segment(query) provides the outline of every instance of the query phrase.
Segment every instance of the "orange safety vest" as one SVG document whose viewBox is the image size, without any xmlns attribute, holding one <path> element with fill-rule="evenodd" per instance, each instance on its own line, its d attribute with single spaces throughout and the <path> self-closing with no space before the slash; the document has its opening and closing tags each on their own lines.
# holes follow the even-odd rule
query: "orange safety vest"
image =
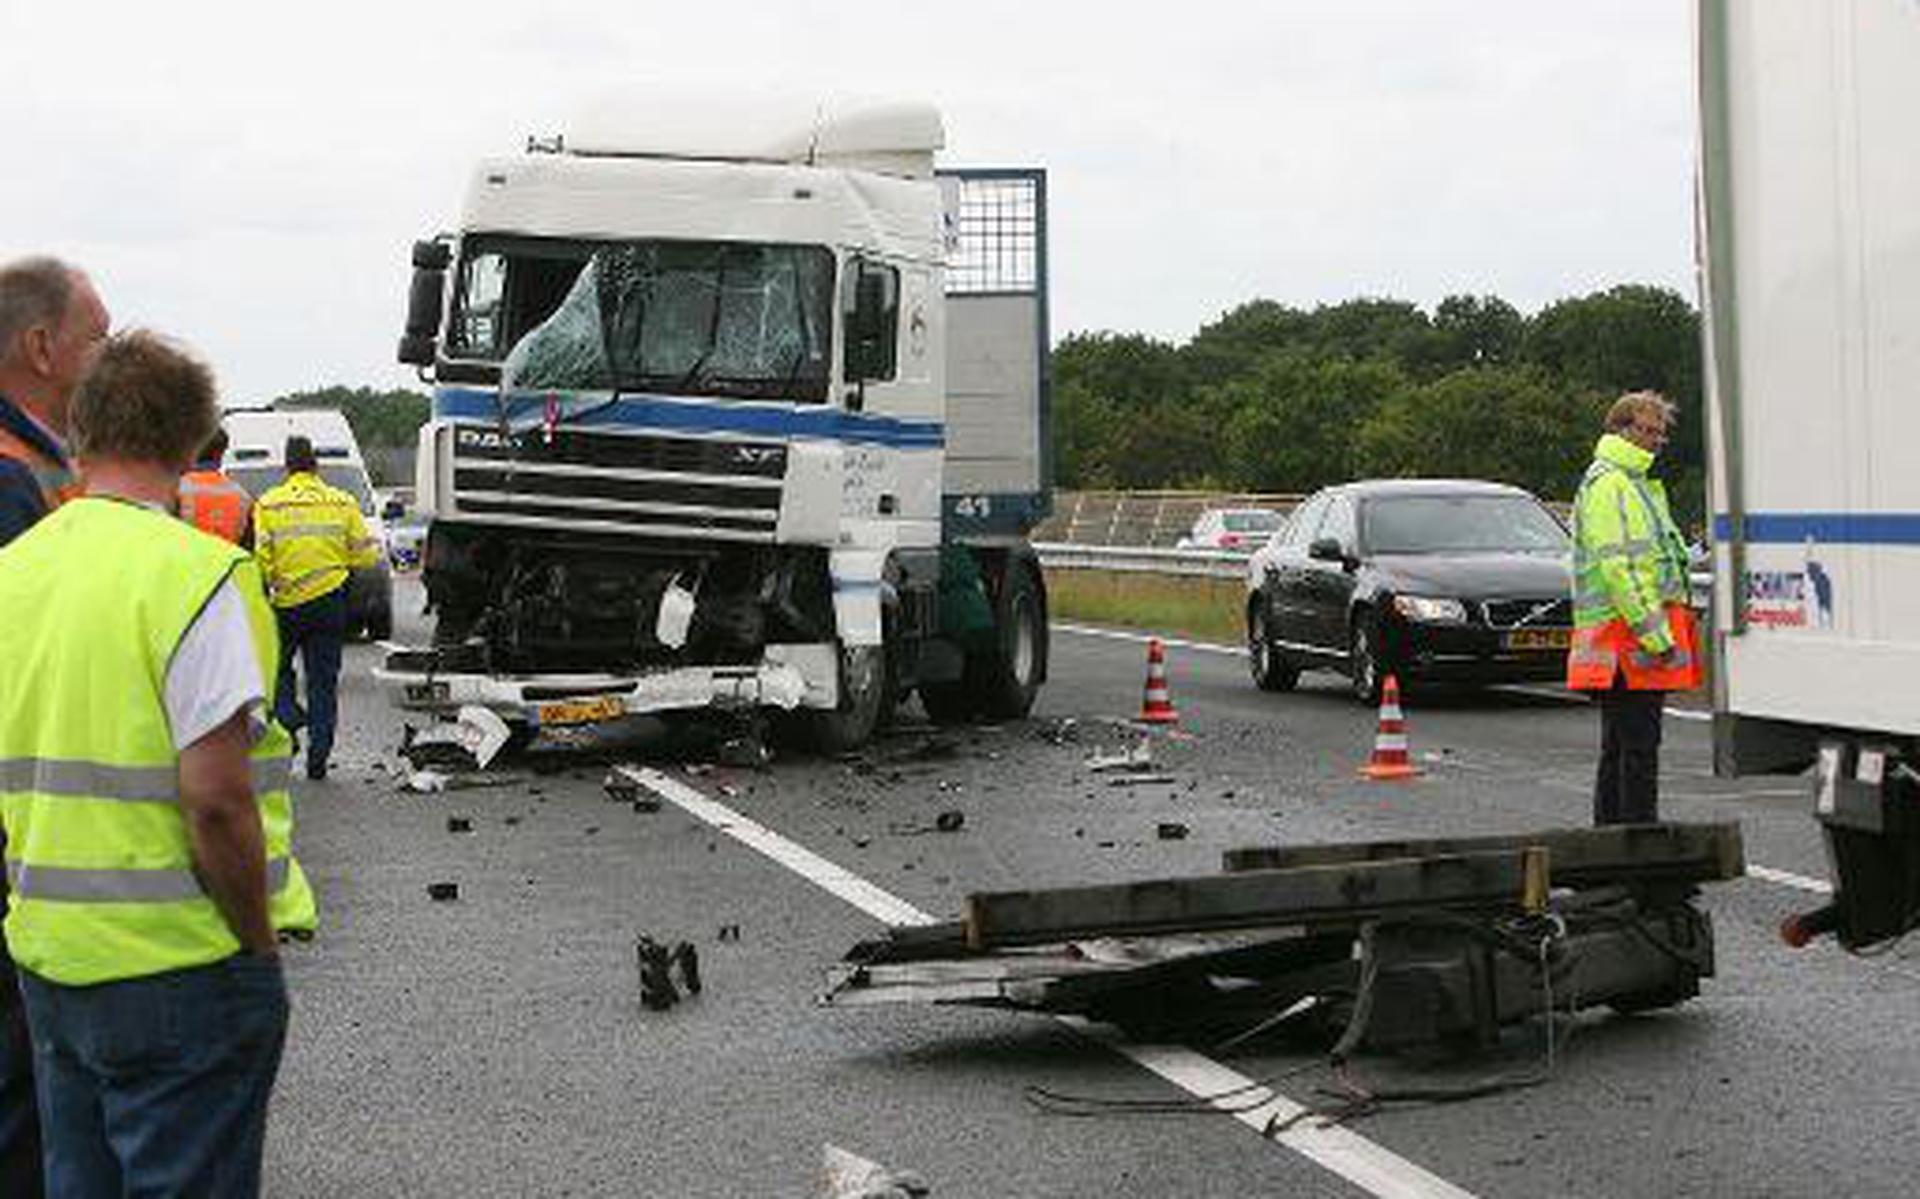
<svg viewBox="0 0 1920 1199">
<path fill-rule="evenodd" d="M 1622 674 L 1628 689 L 1669 691 L 1688 690 L 1701 686 L 1704 676 L 1697 618 L 1688 604 L 1667 603 L 1664 609 L 1675 650 L 1665 663 L 1645 649 L 1625 619 L 1617 618 L 1600 625 L 1575 629 L 1568 658 L 1567 685 L 1572 690 L 1611 690 L 1617 673 Z"/>
<path fill-rule="evenodd" d="M 0 458 L 12 459 L 25 465 L 34 476 L 49 513 L 65 502 L 82 494 L 84 487 L 76 472 L 19 437 L 4 427 L 0 427 Z"/>
<path fill-rule="evenodd" d="M 234 544 L 241 543 L 248 522 L 252 501 L 246 490 L 217 469 L 203 469 L 190 472 L 181 478 L 179 486 L 179 514 L 181 519 L 201 530 Z"/>
</svg>

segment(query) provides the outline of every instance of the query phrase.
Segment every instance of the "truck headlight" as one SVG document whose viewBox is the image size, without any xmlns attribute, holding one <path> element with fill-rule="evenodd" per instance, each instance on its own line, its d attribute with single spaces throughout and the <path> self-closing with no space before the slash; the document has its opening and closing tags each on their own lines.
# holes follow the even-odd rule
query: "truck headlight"
<svg viewBox="0 0 1920 1199">
<path fill-rule="evenodd" d="M 1394 609 L 1407 620 L 1430 624 L 1463 624 L 1467 620 L 1464 605 L 1456 599 L 1401 595 L 1394 598 Z"/>
</svg>

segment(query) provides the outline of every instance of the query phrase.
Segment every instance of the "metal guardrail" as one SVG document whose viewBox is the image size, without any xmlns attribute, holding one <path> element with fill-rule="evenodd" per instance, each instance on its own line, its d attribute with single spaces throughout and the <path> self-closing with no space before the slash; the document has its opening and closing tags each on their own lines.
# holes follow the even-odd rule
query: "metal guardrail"
<svg viewBox="0 0 1920 1199">
<path fill-rule="evenodd" d="M 1062 569 L 1081 569 L 1225 578 L 1244 578 L 1251 555 L 1230 550 L 1097 546 L 1053 542 L 1033 544 L 1043 566 Z M 1689 575 L 1692 607 L 1703 611 L 1711 608 L 1713 575 L 1709 572 L 1695 572 Z"/>
</svg>

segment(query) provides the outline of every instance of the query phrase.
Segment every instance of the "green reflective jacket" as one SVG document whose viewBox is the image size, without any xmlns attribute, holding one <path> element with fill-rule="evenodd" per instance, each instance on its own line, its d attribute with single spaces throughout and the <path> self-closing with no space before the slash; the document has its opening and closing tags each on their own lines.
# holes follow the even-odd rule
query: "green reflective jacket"
<svg viewBox="0 0 1920 1199">
<path fill-rule="evenodd" d="M 1662 653 L 1675 645 L 1663 606 L 1689 602 L 1686 542 L 1672 520 L 1662 483 L 1646 475 L 1655 455 L 1614 433 L 1600 438 L 1573 505 L 1574 619 L 1577 628 L 1596 627 L 1617 619 L 1623 621 L 1649 653 Z"/>
<path fill-rule="evenodd" d="M 180 799 L 178 765 L 163 697 L 170 660 L 196 615 L 226 579 L 233 578 L 246 605 L 269 711 L 278 659 L 274 620 L 247 552 L 159 512 L 111 499 L 83 498 L 70 502 L 0 552 L 0 795 L 10 896 L 4 932 L 18 964 L 55 984 L 83 986 L 208 964 L 236 953 L 240 944 L 198 878 Z M 252 749 L 253 787 L 265 841 L 270 918 L 277 929 L 311 929 L 316 921 L 313 894 L 291 851 L 293 811 L 287 784 L 291 738 L 275 723 Z"/>
</svg>

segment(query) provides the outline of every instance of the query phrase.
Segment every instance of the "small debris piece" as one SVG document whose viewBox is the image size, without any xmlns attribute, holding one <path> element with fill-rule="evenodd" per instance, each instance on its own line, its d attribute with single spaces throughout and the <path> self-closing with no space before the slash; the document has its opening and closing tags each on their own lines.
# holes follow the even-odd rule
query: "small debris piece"
<svg viewBox="0 0 1920 1199">
<path fill-rule="evenodd" d="M 703 988 L 697 951 L 689 941 L 679 941 L 674 947 L 671 953 L 671 961 L 674 968 L 679 974 L 682 986 L 689 995 L 699 995 Z"/>
<path fill-rule="evenodd" d="M 739 942 L 741 936 L 740 925 L 736 924 L 724 924 L 719 927 L 716 939 L 721 942 Z"/>
<path fill-rule="evenodd" d="M 1153 765 L 1151 741 L 1143 737 L 1132 749 L 1118 754 L 1094 755 L 1085 760 L 1084 768 L 1093 773 L 1103 773 L 1121 771 L 1140 773 L 1151 770 Z"/>
<path fill-rule="evenodd" d="M 636 779 L 617 766 L 606 775 L 603 781 L 603 792 L 608 801 L 630 803 L 638 800 L 641 789 Z"/>
<path fill-rule="evenodd" d="M 472 823 L 470 818 L 459 816 L 448 816 L 446 823 L 447 833 L 472 833 Z"/>
<path fill-rule="evenodd" d="M 919 1174 L 911 1171 L 894 1171 L 829 1143 L 823 1146 L 823 1164 L 827 1199 L 920 1199 L 931 1194 L 930 1187 Z"/>
<path fill-rule="evenodd" d="M 863 849 L 869 846 L 871 842 L 871 837 L 860 836 L 853 838 L 852 844 L 857 848 Z"/>
<path fill-rule="evenodd" d="M 517 815 L 510 815 L 503 818 L 503 824 L 510 827 L 515 826 L 521 823 L 521 817 Z"/>
<path fill-rule="evenodd" d="M 401 786 L 402 791 L 412 793 L 436 793 L 446 790 L 447 778 L 444 774 L 431 770 L 419 770 L 408 773 Z"/>
<path fill-rule="evenodd" d="M 955 809 L 941 811 L 936 817 L 934 827 L 938 832 L 949 833 L 958 831 L 965 825 L 965 815 L 961 810 Z"/>
<path fill-rule="evenodd" d="M 1165 774 L 1129 774 L 1107 779 L 1108 787 L 1129 787 L 1149 785 L 1173 785 L 1178 781 L 1174 776 Z"/>
<path fill-rule="evenodd" d="M 730 738 L 720 744 L 715 754 L 718 764 L 734 768 L 757 769 L 767 766 L 772 761 L 772 754 L 765 744 L 757 738 L 743 735 Z"/>
<path fill-rule="evenodd" d="M 428 883 L 426 890 L 430 899 L 437 902 L 447 902 L 457 900 L 458 896 L 458 883 L 444 881 Z"/>
<path fill-rule="evenodd" d="M 585 835 L 590 836 L 594 836 L 600 831 L 599 826 L 587 826 L 584 830 Z"/>
<path fill-rule="evenodd" d="M 1189 828 L 1185 823 L 1172 821 L 1164 821 L 1157 824 L 1157 835 L 1160 840 L 1185 840 L 1189 834 Z"/>
<path fill-rule="evenodd" d="M 670 955 L 668 949 L 648 936 L 642 935 L 637 938 L 635 947 L 639 976 L 641 1004 L 646 1010 L 661 1011 L 670 1008 L 679 1001 L 679 993 L 670 976 Z"/>
</svg>

